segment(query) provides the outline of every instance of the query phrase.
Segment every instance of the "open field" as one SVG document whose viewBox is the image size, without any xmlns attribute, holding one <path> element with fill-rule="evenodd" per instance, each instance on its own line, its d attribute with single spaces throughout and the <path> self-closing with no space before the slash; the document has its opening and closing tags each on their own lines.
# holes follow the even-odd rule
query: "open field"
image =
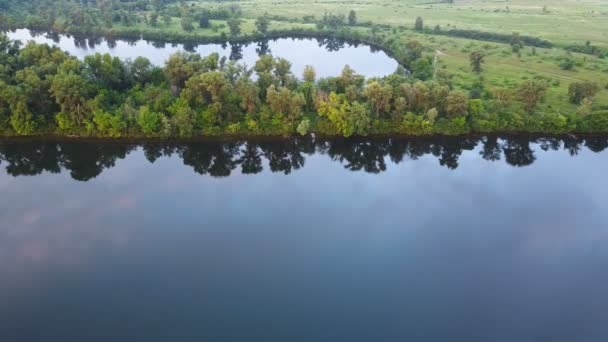
<svg viewBox="0 0 608 342">
<path fill-rule="evenodd" d="M 523 35 L 535 36 L 547 39 L 557 44 L 583 43 L 589 40 L 597 45 L 608 46 L 608 0 L 584 0 L 580 1 L 568 0 L 523 0 L 501 1 L 482 0 L 456 1 L 452 4 L 444 3 L 435 3 L 431 0 L 402 0 L 396 1 L 374 0 L 358 0 L 354 1 L 326 0 L 313 1 L 309 0 L 248 0 L 238 2 L 246 14 L 253 17 L 267 13 L 295 18 L 327 12 L 338 13 L 346 13 L 351 9 L 356 11 L 360 22 L 370 21 L 384 24 L 413 26 L 415 19 L 419 16 L 424 19 L 425 25 L 432 27 L 439 25 L 444 28 L 470 29 L 503 33 L 509 34 L 515 30 Z"/>
</svg>

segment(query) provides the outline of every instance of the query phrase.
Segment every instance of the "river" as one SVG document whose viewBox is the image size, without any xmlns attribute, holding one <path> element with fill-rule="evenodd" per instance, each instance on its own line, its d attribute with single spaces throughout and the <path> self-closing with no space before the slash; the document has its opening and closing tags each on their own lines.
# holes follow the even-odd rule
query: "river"
<svg viewBox="0 0 608 342">
<path fill-rule="evenodd" d="M 101 142 L 3 141 L 0 145 L 0 335 L 6 341 L 425 341 L 603 341 L 608 335 L 608 180 L 608 138 L 481 138 L 465 138 L 327 140 L 306 138 L 288 140 L 126 144 Z"/>
</svg>

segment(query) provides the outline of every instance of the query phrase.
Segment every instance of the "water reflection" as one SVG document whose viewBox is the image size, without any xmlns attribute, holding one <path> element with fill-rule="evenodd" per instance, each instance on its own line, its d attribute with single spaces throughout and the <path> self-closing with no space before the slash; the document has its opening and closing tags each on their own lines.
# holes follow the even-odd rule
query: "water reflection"
<svg viewBox="0 0 608 342">
<path fill-rule="evenodd" d="M 454 170 L 458 168 L 461 155 L 466 151 L 478 150 L 480 158 L 493 162 L 502 162 L 515 167 L 529 166 L 546 151 L 565 151 L 574 158 L 584 149 L 597 153 L 604 151 L 608 146 L 608 138 L 593 137 L 585 138 L 539 138 L 517 137 L 502 138 L 490 136 L 478 138 L 454 138 L 412 139 L 393 138 L 377 139 L 340 139 L 330 140 L 301 137 L 287 140 L 263 141 L 218 141 L 170 144 L 153 142 L 140 145 L 123 143 L 8 141 L 0 143 L 0 165 L 4 166 L 7 174 L 14 176 L 33 176 L 44 172 L 57 173 L 63 170 L 69 171 L 73 179 L 85 182 L 96 177 L 106 169 L 114 167 L 117 161 L 141 147 L 148 162 L 153 163 L 160 158 L 176 155 L 197 173 L 214 177 L 226 177 L 239 167 L 242 174 L 254 174 L 262 172 L 265 164 L 273 172 L 288 174 L 305 166 L 306 156 L 323 155 L 343 165 L 346 170 L 379 173 L 387 170 L 387 159 L 396 164 L 409 162 L 414 164 L 420 157 L 431 156 L 437 159 L 438 165 Z"/>
<path fill-rule="evenodd" d="M 0 142 L 0 166 L 14 177 L 0 173 L 0 340 L 7 341 L 138 341 L 531 341 L 603 341 L 608 334 L 608 270 L 608 229 L 606 157 L 607 138 L 481 138 L 327 140 L 306 138 L 276 141 L 258 140 L 186 143 Z"/>
<path fill-rule="evenodd" d="M 166 43 L 162 41 L 151 41 L 135 38 L 124 38 L 118 39 L 32 31 L 23 29 L 10 32 L 6 32 L 9 38 L 26 42 L 32 40 L 38 43 L 44 43 L 57 46 L 69 53 L 80 58 L 96 53 L 109 53 L 124 59 L 145 56 L 155 65 L 163 65 L 170 55 L 178 51 L 196 52 L 202 55 L 217 53 L 231 60 L 241 61 L 248 65 L 253 65 L 259 56 L 272 53 L 274 56 L 286 58 L 291 62 L 294 74 L 301 75 L 306 65 L 314 66 L 319 77 L 337 76 L 346 63 L 359 73 L 367 77 L 376 77 L 383 76 L 393 73 L 398 65 L 396 61 L 378 49 L 359 43 L 347 41 L 337 38 L 291 38 L 265 39 L 243 43 L 199 44 L 195 42 L 174 43 Z"/>
</svg>

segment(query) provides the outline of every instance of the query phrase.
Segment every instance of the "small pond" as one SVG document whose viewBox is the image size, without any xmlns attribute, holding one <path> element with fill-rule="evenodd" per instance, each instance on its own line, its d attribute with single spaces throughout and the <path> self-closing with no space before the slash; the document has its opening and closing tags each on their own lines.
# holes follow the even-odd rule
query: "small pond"
<svg viewBox="0 0 608 342">
<path fill-rule="evenodd" d="M 143 56 L 149 59 L 156 65 L 163 65 L 170 55 L 179 51 L 197 52 L 202 55 L 206 55 L 217 52 L 220 56 L 239 61 L 251 67 L 261 54 L 271 54 L 276 57 L 287 58 L 292 64 L 292 72 L 300 78 L 306 65 L 311 65 L 315 68 L 318 77 L 337 76 L 344 66 L 348 65 L 358 73 L 367 77 L 381 77 L 392 73 L 397 69 L 398 63 L 384 52 L 364 44 L 357 44 L 337 39 L 297 38 L 284 38 L 239 44 L 185 44 L 154 42 L 142 40 L 109 40 L 102 38 L 79 38 L 69 35 L 50 33 L 35 33 L 25 28 L 6 33 L 9 38 L 26 42 L 32 40 L 38 43 L 44 43 L 57 46 L 69 53 L 80 58 L 97 53 L 107 53 L 125 59 L 133 59 L 139 56 Z"/>
</svg>

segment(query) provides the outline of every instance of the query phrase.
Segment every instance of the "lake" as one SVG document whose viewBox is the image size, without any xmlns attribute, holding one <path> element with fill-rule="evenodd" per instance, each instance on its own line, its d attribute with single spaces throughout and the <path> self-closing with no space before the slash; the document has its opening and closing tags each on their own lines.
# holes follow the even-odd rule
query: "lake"
<svg viewBox="0 0 608 342">
<path fill-rule="evenodd" d="M 608 335 L 608 232 L 608 138 L 481 138 L 465 138 L 327 140 L 307 138 L 285 140 L 213 141 L 169 144 L 150 142 L 142 144 L 16 140 L 0 142 L 0 335 L 2 341 L 539 341 L 604 341 Z"/>
<path fill-rule="evenodd" d="M 397 69 L 398 63 L 384 52 L 364 44 L 352 43 L 337 39 L 287 38 L 252 42 L 247 44 L 185 44 L 154 42 L 142 40 L 107 40 L 103 38 L 77 38 L 73 36 L 53 33 L 38 33 L 25 29 L 19 29 L 5 34 L 11 39 L 24 42 L 33 41 L 59 47 L 70 54 L 82 59 L 86 56 L 98 53 L 107 53 L 124 59 L 144 56 L 156 65 L 162 66 L 171 55 L 179 51 L 195 52 L 204 56 L 213 53 L 217 53 L 222 57 L 238 61 L 252 67 L 261 54 L 271 54 L 276 57 L 285 58 L 292 63 L 292 72 L 300 78 L 306 65 L 311 65 L 315 68 L 318 77 L 338 76 L 344 66 L 348 65 L 358 73 L 367 77 L 379 77 L 389 75 Z"/>
</svg>

